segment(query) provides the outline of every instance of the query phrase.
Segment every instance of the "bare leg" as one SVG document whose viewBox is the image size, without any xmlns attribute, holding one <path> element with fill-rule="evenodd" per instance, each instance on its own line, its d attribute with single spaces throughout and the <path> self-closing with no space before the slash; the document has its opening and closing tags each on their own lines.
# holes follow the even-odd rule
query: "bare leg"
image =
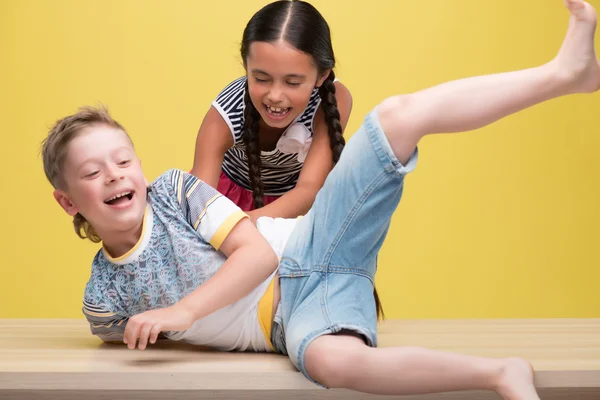
<svg viewBox="0 0 600 400">
<path fill-rule="evenodd" d="M 376 394 L 401 395 L 430 393 L 465 390 L 494 390 L 505 400 L 539 400 L 533 381 L 533 370 L 529 363 L 518 358 L 496 359 L 463 355 L 412 347 L 372 348 L 366 346 L 362 340 L 352 336 L 336 335 L 327 335 L 318 338 L 310 344 L 306 351 L 305 362 L 308 373 L 312 378 L 328 387 L 341 388 Z"/>
<path fill-rule="evenodd" d="M 594 37 L 597 20 L 596 12 L 592 6 L 582 0 L 564 0 L 571 13 L 568 30 L 561 48 L 556 57 L 548 63 L 538 67 L 524 70 L 463 79 L 446 83 L 411 94 L 395 96 L 387 99 L 378 106 L 379 119 L 384 130 L 396 155 L 401 162 L 406 162 L 421 138 L 426 134 L 461 132 L 480 128 L 511 114 L 545 101 L 558 97 L 576 93 L 590 93 L 600 89 L 600 66 L 594 50 Z"/>
<path fill-rule="evenodd" d="M 420 139 L 426 134 L 460 132 L 480 128 L 506 116 L 550 99 L 576 93 L 590 93 L 600 89 L 600 66 L 594 50 L 594 37 L 597 20 L 596 13 L 592 6 L 582 0 L 564 0 L 571 14 L 569 28 L 562 46 L 556 57 L 542 66 L 519 71 L 469 78 L 447 83 L 411 94 L 391 97 L 378 106 L 379 120 L 395 154 L 401 162 L 406 162 Z M 383 348 L 379 349 L 369 348 L 357 337 L 342 335 L 326 335 L 316 339 L 307 348 L 304 361 L 308 374 L 318 382 L 330 387 L 337 387 L 378 394 L 416 394 L 463 390 L 493 390 L 506 400 L 538 400 L 533 379 L 533 370 L 528 362 L 519 358 L 495 359 L 462 355 L 411 347 Z"/>
</svg>

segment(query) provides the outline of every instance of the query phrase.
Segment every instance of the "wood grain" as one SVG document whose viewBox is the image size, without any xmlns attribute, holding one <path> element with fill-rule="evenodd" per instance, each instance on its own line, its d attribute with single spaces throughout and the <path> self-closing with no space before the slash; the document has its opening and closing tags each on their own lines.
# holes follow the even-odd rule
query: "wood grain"
<svg viewBox="0 0 600 400">
<path fill-rule="evenodd" d="M 90 334 L 88 324 L 82 320 L 18 320 L 0 320 L 0 398 L 55 399 L 106 399 L 125 398 L 129 399 L 208 398 L 270 399 L 281 398 L 349 399 L 394 398 L 368 395 L 340 390 L 324 390 L 309 382 L 296 370 L 287 357 L 273 354 L 225 353 L 174 342 L 162 342 L 144 351 L 129 351 L 123 345 L 105 344 Z M 508 319 L 504 320 L 436 320 L 386 321 L 379 326 L 380 347 L 409 345 L 493 357 L 518 356 L 530 359 L 536 370 L 536 383 L 543 399 L 600 399 L 600 319 Z M 493 393 L 458 392 L 424 396 L 402 396 L 403 400 L 420 399 L 497 399 Z"/>
</svg>

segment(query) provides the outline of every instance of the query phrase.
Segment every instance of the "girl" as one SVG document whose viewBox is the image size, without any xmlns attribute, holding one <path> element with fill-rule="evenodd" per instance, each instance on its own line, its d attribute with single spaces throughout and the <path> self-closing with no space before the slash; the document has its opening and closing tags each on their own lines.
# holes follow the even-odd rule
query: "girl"
<svg viewBox="0 0 600 400">
<path fill-rule="evenodd" d="M 244 30 L 241 49 L 246 75 L 229 84 L 214 101 L 199 130 L 192 173 L 224 194 L 255 220 L 260 216 L 283 217 L 294 217 L 305 214 L 312 204 L 327 175 L 339 157 L 345 143 L 343 133 L 351 111 L 352 101 L 349 91 L 336 79 L 333 71 L 335 60 L 328 24 L 319 12 L 311 5 L 302 1 L 277 1 L 264 7 L 253 16 Z"/>
<path fill-rule="evenodd" d="M 596 92 L 600 87 L 600 66 L 593 47 L 597 18 L 594 8 L 582 0 L 564 0 L 571 13 L 568 31 L 557 57 L 543 65 L 525 70 L 458 80 L 407 95 L 393 96 L 379 104 L 352 138 L 309 211 L 303 219 L 260 218 L 257 230 L 234 204 L 191 175 L 172 170 L 151 185 L 147 196 L 142 172 L 130 141 L 118 125 L 96 118 L 82 131 L 81 117 L 69 117 L 58 123 L 44 145 L 44 167 L 51 182 L 56 186 L 55 198 L 71 216 L 80 215 L 104 243 L 94 262 L 83 306 L 93 331 L 107 341 L 121 338 L 132 349 L 154 343 L 161 332 L 169 338 L 228 349 L 274 350 L 288 355 L 296 367 L 309 379 L 321 385 L 379 394 L 412 394 L 479 389 L 494 390 L 505 400 L 538 400 L 530 364 L 518 358 L 494 359 L 407 347 L 377 348 L 377 321 L 373 287 L 376 258 L 402 194 L 405 175 L 416 167 L 418 141 L 427 134 L 473 130 L 539 103 L 568 94 Z M 272 293 L 272 302 L 266 304 L 270 327 L 268 335 L 261 339 L 259 323 L 248 318 L 265 310 L 264 294 Z"/>
</svg>

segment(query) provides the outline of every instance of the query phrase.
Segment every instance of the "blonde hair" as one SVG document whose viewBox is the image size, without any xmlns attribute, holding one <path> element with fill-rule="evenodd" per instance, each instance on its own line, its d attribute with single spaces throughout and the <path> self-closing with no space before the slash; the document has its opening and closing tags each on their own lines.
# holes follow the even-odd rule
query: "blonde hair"
<svg viewBox="0 0 600 400">
<path fill-rule="evenodd" d="M 97 107 L 86 106 L 79 109 L 77 113 L 70 115 L 59 120 L 54 124 L 45 140 L 42 142 L 41 149 L 44 170 L 47 178 L 55 189 L 66 189 L 66 183 L 63 176 L 63 168 L 67 153 L 68 144 L 86 129 L 95 125 L 104 125 L 121 130 L 129 137 L 122 125 L 113 119 L 105 106 L 101 105 Z M 102 241 L 100 237 L 91 225 L 82 215 L 78 213 L 74 217 L 73 222 L 76 234 L 83 239 L 88 239 L 95 243 Z"/>
</svg>

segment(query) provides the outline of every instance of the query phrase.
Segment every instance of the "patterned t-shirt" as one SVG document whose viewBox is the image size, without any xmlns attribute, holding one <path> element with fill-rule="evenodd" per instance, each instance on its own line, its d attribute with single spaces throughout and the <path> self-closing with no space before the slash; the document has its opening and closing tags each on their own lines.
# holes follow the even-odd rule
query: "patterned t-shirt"
<svg viewBox="0 0 600 400">
<path fill-rule="evenodd" d="M 190 174 L 177 170 L 171 170 L 157 178 L 149 187 L 148 202 L 141 236 L 135 247 L 119 258 L 111 258 L 103 248 L 98 252 L 93 261 L 91 275 L 85 290 L 83 311 L 94 334 L 106 341 L 121 341 L 128 318 L 133 315 L 154 309 L 172 306 L 205 282 L 222 266 L 226 258 L 218 249 L 231 230 L 246 214 L 231 201 L 211 187 Z M 241 300 L 223 308 L 196 322 L 192 337 L 186 336 L 184 332 L 162 332 L 169 338 L 186 340 L 198 344 L 229 350 L 249 350 L 262 351 L 269 350 L 268 337 L 261 329 L 257 312 L 258 304 L 273 278 L 274 274 Z"/>
</svg>

